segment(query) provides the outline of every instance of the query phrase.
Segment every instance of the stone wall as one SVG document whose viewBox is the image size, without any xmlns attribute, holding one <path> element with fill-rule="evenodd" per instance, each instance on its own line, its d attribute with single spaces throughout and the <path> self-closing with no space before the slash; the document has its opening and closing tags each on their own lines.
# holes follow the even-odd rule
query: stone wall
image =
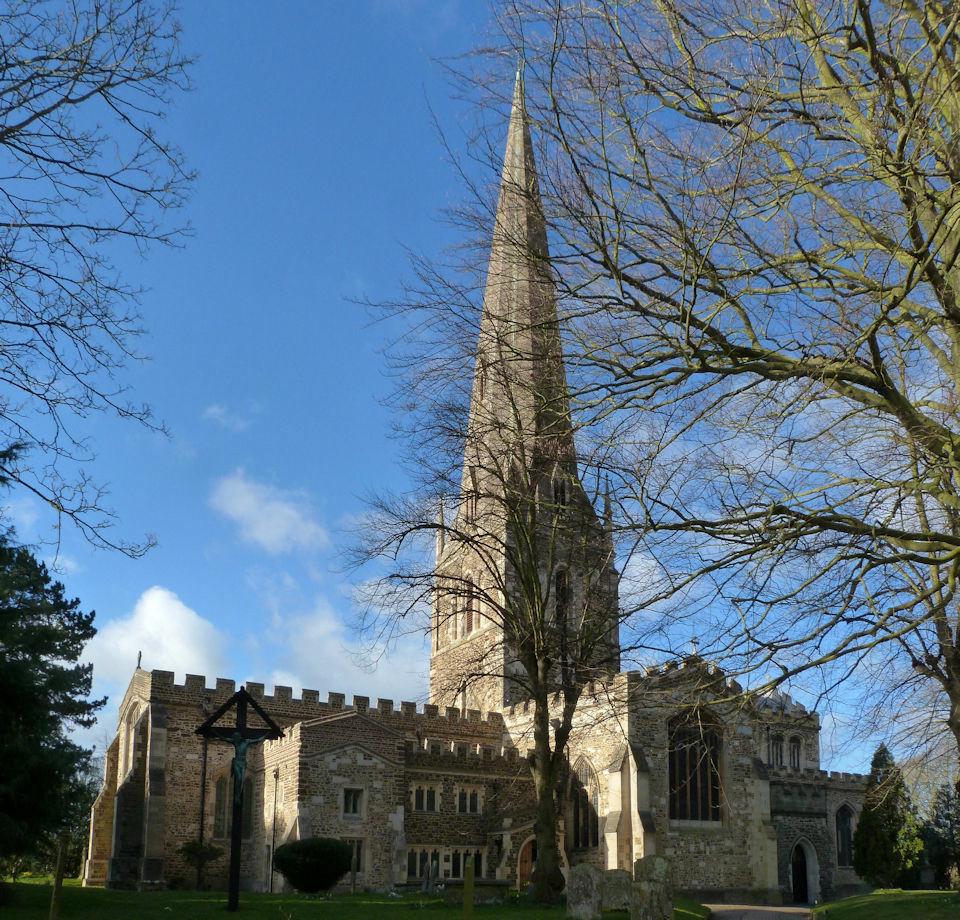
<svg viewBox="0 0 960 920">
<path fill-rule="evenodd" d="M 107 749 L 104 761 L 104 774 L 103 785 L 92 807 L 87 854 L 82 876 L 84 886 L 101 886 L 107 883 L 109 863 L 113 848 L 113 828 L 116 798 L 119 746 L 119 739 L 115 737 Z"/>
</svg>

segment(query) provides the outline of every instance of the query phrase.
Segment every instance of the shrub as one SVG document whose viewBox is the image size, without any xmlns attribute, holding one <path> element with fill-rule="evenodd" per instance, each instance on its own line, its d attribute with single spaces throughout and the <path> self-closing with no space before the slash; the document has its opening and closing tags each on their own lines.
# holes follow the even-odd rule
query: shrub
<svg viewBox="0 0 960 920">
<path fill-rule="evenodd" d="M 274 857 L 274 867 L 296 890 L 307 893 L 313 893 L 330 889 L 350 870 L 352 859 L 351 845 L 336 839 L 319 837 L 300 840 L 285 844 L 277 848 Z"/>
</svg>

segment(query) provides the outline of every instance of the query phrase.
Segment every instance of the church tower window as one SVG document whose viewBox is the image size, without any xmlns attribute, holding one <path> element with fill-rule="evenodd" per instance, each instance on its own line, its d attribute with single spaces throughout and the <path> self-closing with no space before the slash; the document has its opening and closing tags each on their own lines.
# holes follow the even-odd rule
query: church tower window
<svg viewBox="0 0 960 920">
<path fill-rule="evenodd" d="M 553 496 L 554 504 L 557 510 L 561 511 L 567 507 L 568 503 L 568 499 L 567 482 L 565 478 L 561 477 L 556 477 L 553 481 Z"/>
<path fill-rule="evenodd" d="M 477 625 L 476 606 L 476 596 L 475 587 L 472 579 L 468 577 L 465 581 L 465 611 L 464 634 L 468 635 L 473 632 Z"/>
<path fill-rule="evenodd" d="M 768 765 L 778 767 L 784 766 L 784 737 L 780 733 L 769 737 L 768 748 Z"/>
<path fill-rule="evenodd" d="M 595 773 L 588 761 L 582 758 L 576 764 L 571 784 L 572 824 L 572 848 L 598 847 L 599 843 L 599 784 Z"/>
<path fill-rule="evenodd" d="M 717 731 L 697 722 L 675 720 L 670 727 L 669 756 L 669 818 L 676 820 L 721 821 L 720 746 L 720 739 Z"/>
<path fill-rule="evenodd" d="M 565 631 L 569 615 L 570 597 L 569 582 L 566 570 L 561 570 L 556 573 L 555 580 L 555 607 L 556 621 L 558 628 Z"/>
<path fill-rule="evenodd" d="M 800 737 L 791 737 L 789 744 L 790 767 L 794 769 L 800 769 L 802 756 L 802 743 Z"/>
</svg>

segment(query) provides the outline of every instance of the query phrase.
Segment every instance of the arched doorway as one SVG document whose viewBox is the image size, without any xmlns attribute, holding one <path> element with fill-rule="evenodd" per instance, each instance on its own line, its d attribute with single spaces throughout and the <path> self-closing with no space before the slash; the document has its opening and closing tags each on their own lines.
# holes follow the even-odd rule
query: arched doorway
<svg viewBox="0 0 960 920">
<path fill-rule="evenodd" d="M 521 847 L 518 859 L 517 881 L 519 890 L 524 891 L 530 882 L 534 866 L 536 862 L 537 848 L 537 842 L 535 837 L 529 837 Z"/>
<path fill-rule="evenodd" d="M 807 859 L 803 847 L 798 843 L 794 849 L 791 862 L 793 901 L 797 903 L 808 903 Z"/>
<path fill-rule="evenodd" d="M 791 872 L 791 892 L 793 902 L 801 904 L 814 903 L 819 899 L 820 891 L 819 866 L 815 848 L 806 839 L 802 839 L 797 842 L 792 851 L 790 864 Z"/>
</svg>

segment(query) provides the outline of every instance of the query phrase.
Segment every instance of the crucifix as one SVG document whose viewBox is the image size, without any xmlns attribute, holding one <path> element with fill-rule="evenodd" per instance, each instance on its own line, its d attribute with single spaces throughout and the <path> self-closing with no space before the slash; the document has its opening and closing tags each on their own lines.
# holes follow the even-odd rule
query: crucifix
<svg viewBox="0 0 960 920">
<path fill-rule="evenodd" d="M 234 755 L 232 763 L 233 797 L 227 911 L 237 911 L 239 903 L 239 886 L 242 828 L 243 786 L 245 777 L 247 752 L 250 747 L 268 739 L 273 740 L 283 737 L 283 731 L 263 710 L 245 688 L 241 687 L 196 730 L 197 734 L 210 739 L 231 743 L 234 747 Z M 234 707 L 236 711 L 235 726 L 220 726 L 215 724 Z M 263 727 L 249 727 L 246 722 L 249 706 L 264 723 Z"/>
</svg>

